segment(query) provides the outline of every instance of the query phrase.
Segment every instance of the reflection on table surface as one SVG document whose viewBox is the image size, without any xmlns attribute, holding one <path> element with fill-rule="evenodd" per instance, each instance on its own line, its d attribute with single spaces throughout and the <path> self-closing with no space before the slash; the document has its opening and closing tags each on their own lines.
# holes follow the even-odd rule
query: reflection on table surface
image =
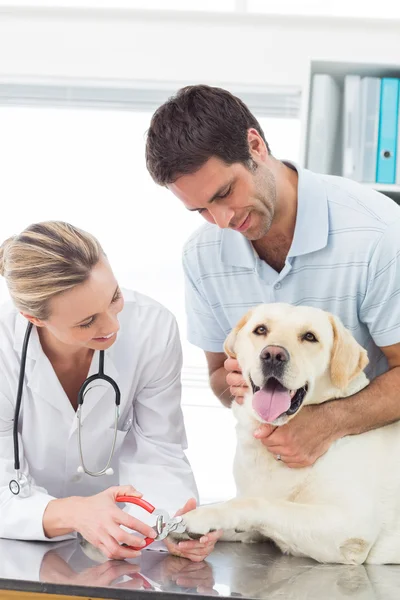
<svg viewBox="0 0 400 600">
<path fill-rule="evenodd" d="M 272 544 L 238 544 L 220 543 L 206 562 L 194 563 L 163 552 L 148 549 L 142 553 L 142 557 L 134 561 L 105 561 L 99 564 L 88 557 L 77 540 L 56 543 L 24 542 L 9 540 L 0 540 L 0 577 L 4 579 L 31 581 L 71 586 L 71 595 L 75 586 L 83 586 L 205 595 L 294 600 L 338 600 L 342 599 L 363 600 L 397 600 L 399 596 L 400 580 L 400 566 L 359 566 L 323 565 L 310 560 L 282 555 Z"/>
</svg>

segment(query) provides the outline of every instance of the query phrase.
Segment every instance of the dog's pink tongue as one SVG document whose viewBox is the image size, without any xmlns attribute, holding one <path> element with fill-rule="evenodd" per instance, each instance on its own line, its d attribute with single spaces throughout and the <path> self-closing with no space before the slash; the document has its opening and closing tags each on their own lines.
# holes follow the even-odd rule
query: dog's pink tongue
<svg viewBox="0 0 400 600">
<path fill-rule="evenodd" d="M 257 414 L 266 422 L 271 422 L 288 410 L 291 404 L 290 392 L 275 379 L 270 379 L 265 387 L 258 391 L 253 396 L 252 405 Z"/>
</svg>

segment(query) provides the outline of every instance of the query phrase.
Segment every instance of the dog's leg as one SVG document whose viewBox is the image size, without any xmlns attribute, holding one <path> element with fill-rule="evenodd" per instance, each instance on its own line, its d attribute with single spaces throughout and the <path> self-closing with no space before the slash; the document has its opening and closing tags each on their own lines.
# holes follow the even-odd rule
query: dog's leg
<svg viewBox="0 0 400 600">
<path fill-rule="evenodd" d="M 307 556 L 321 562 L 352 564 L 360 564 L 364 562 L 377 535 L 375 524 L 372 515 L 350 514 L 335 506 L 298 504 L 286 501 L 275 503 L 258 498 L 246 498 L 242 497 L 219 504 L 201 507 L 183 515 L 189 532 L 205 534 L 212 529 L 235 530 L 249 532 L 254 530 L 271 539 L 280 547 L 291 554 Z"/>
</svg>

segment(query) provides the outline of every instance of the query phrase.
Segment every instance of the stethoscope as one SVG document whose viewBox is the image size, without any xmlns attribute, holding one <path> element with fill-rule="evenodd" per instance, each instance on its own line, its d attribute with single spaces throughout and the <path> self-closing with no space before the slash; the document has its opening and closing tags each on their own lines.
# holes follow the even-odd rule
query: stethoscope
<svg viewBox="0 0 400 600">
<path fill-rule="evenodd" d="M 114 454 L 118 428 L 119 410 L 121 393 L 117 384 L 111 377 L 104 374 L 104 349 L 99 352 L 99 372 L 87 378 L 82 385 L 78 393 L 78 406 L 76 414 L 78 421 L 77 433 L 78 437 L 78 446 L 81 463 L 77 470 L 80 473 L 85 473 L 96 478 L 103 475 L 111 475 L 115 472 L 110 466 Z M 96 380 L 102 380 L 107 382 L 113 387 L 115 394 L 115 411 L 114 434 L 111 450 L 107 463 L 104 468 L 96 472 L 88 469 L 85 464 L 82 449 L 81 418 L 81 413 L 85 395 L 90 385 Z M 27 351 L 30 335 L 32 330 L 33 324 L 29 321 L 26 331 L 23 344 L 15 410 L 13 426 L 14 462 L 14 466 L 16 478 L 10 481 L 9 486 L 10 491 L 15 495 L 21 495 L 21 497 L 27 497 L 30 493 L 30 483 L 26 475 L 20 471 L 20 467 L 18 437 L 18 424 L 24 381 Z"/>
</svg>

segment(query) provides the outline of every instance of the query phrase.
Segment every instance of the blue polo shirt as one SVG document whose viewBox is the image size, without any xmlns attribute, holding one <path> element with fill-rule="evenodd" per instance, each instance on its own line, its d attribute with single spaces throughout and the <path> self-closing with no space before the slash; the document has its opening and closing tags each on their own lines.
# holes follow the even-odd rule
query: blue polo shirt
<svg viewBox="0 0 400 600">
<path fill-rule="evenodd" d="M 391 199 L 353 181 L 334 176 L 320 175 L 286 162 L 288 166 L 298 171 L 298 207 L 293 241 L 283 270 L 279 273 L 258 257 L 251 243 L 241 233 L 228 229 L 222 230 L 215 225 L 205 224 L 192 235 L 185 245 L 183 255 L 188 333 L 188 341 L 206 351 L 223 353 L 223 343 L 229 332 L 249 309 L 261 303 L 280 302 L 317 307 L 337 315 L 358 341 L 368 352 L 370 363 L 365 371 L 370 379 L 388 370 L 387 360 L 379 347 L 400 343 L 400 207 Z"/>
</svg>

